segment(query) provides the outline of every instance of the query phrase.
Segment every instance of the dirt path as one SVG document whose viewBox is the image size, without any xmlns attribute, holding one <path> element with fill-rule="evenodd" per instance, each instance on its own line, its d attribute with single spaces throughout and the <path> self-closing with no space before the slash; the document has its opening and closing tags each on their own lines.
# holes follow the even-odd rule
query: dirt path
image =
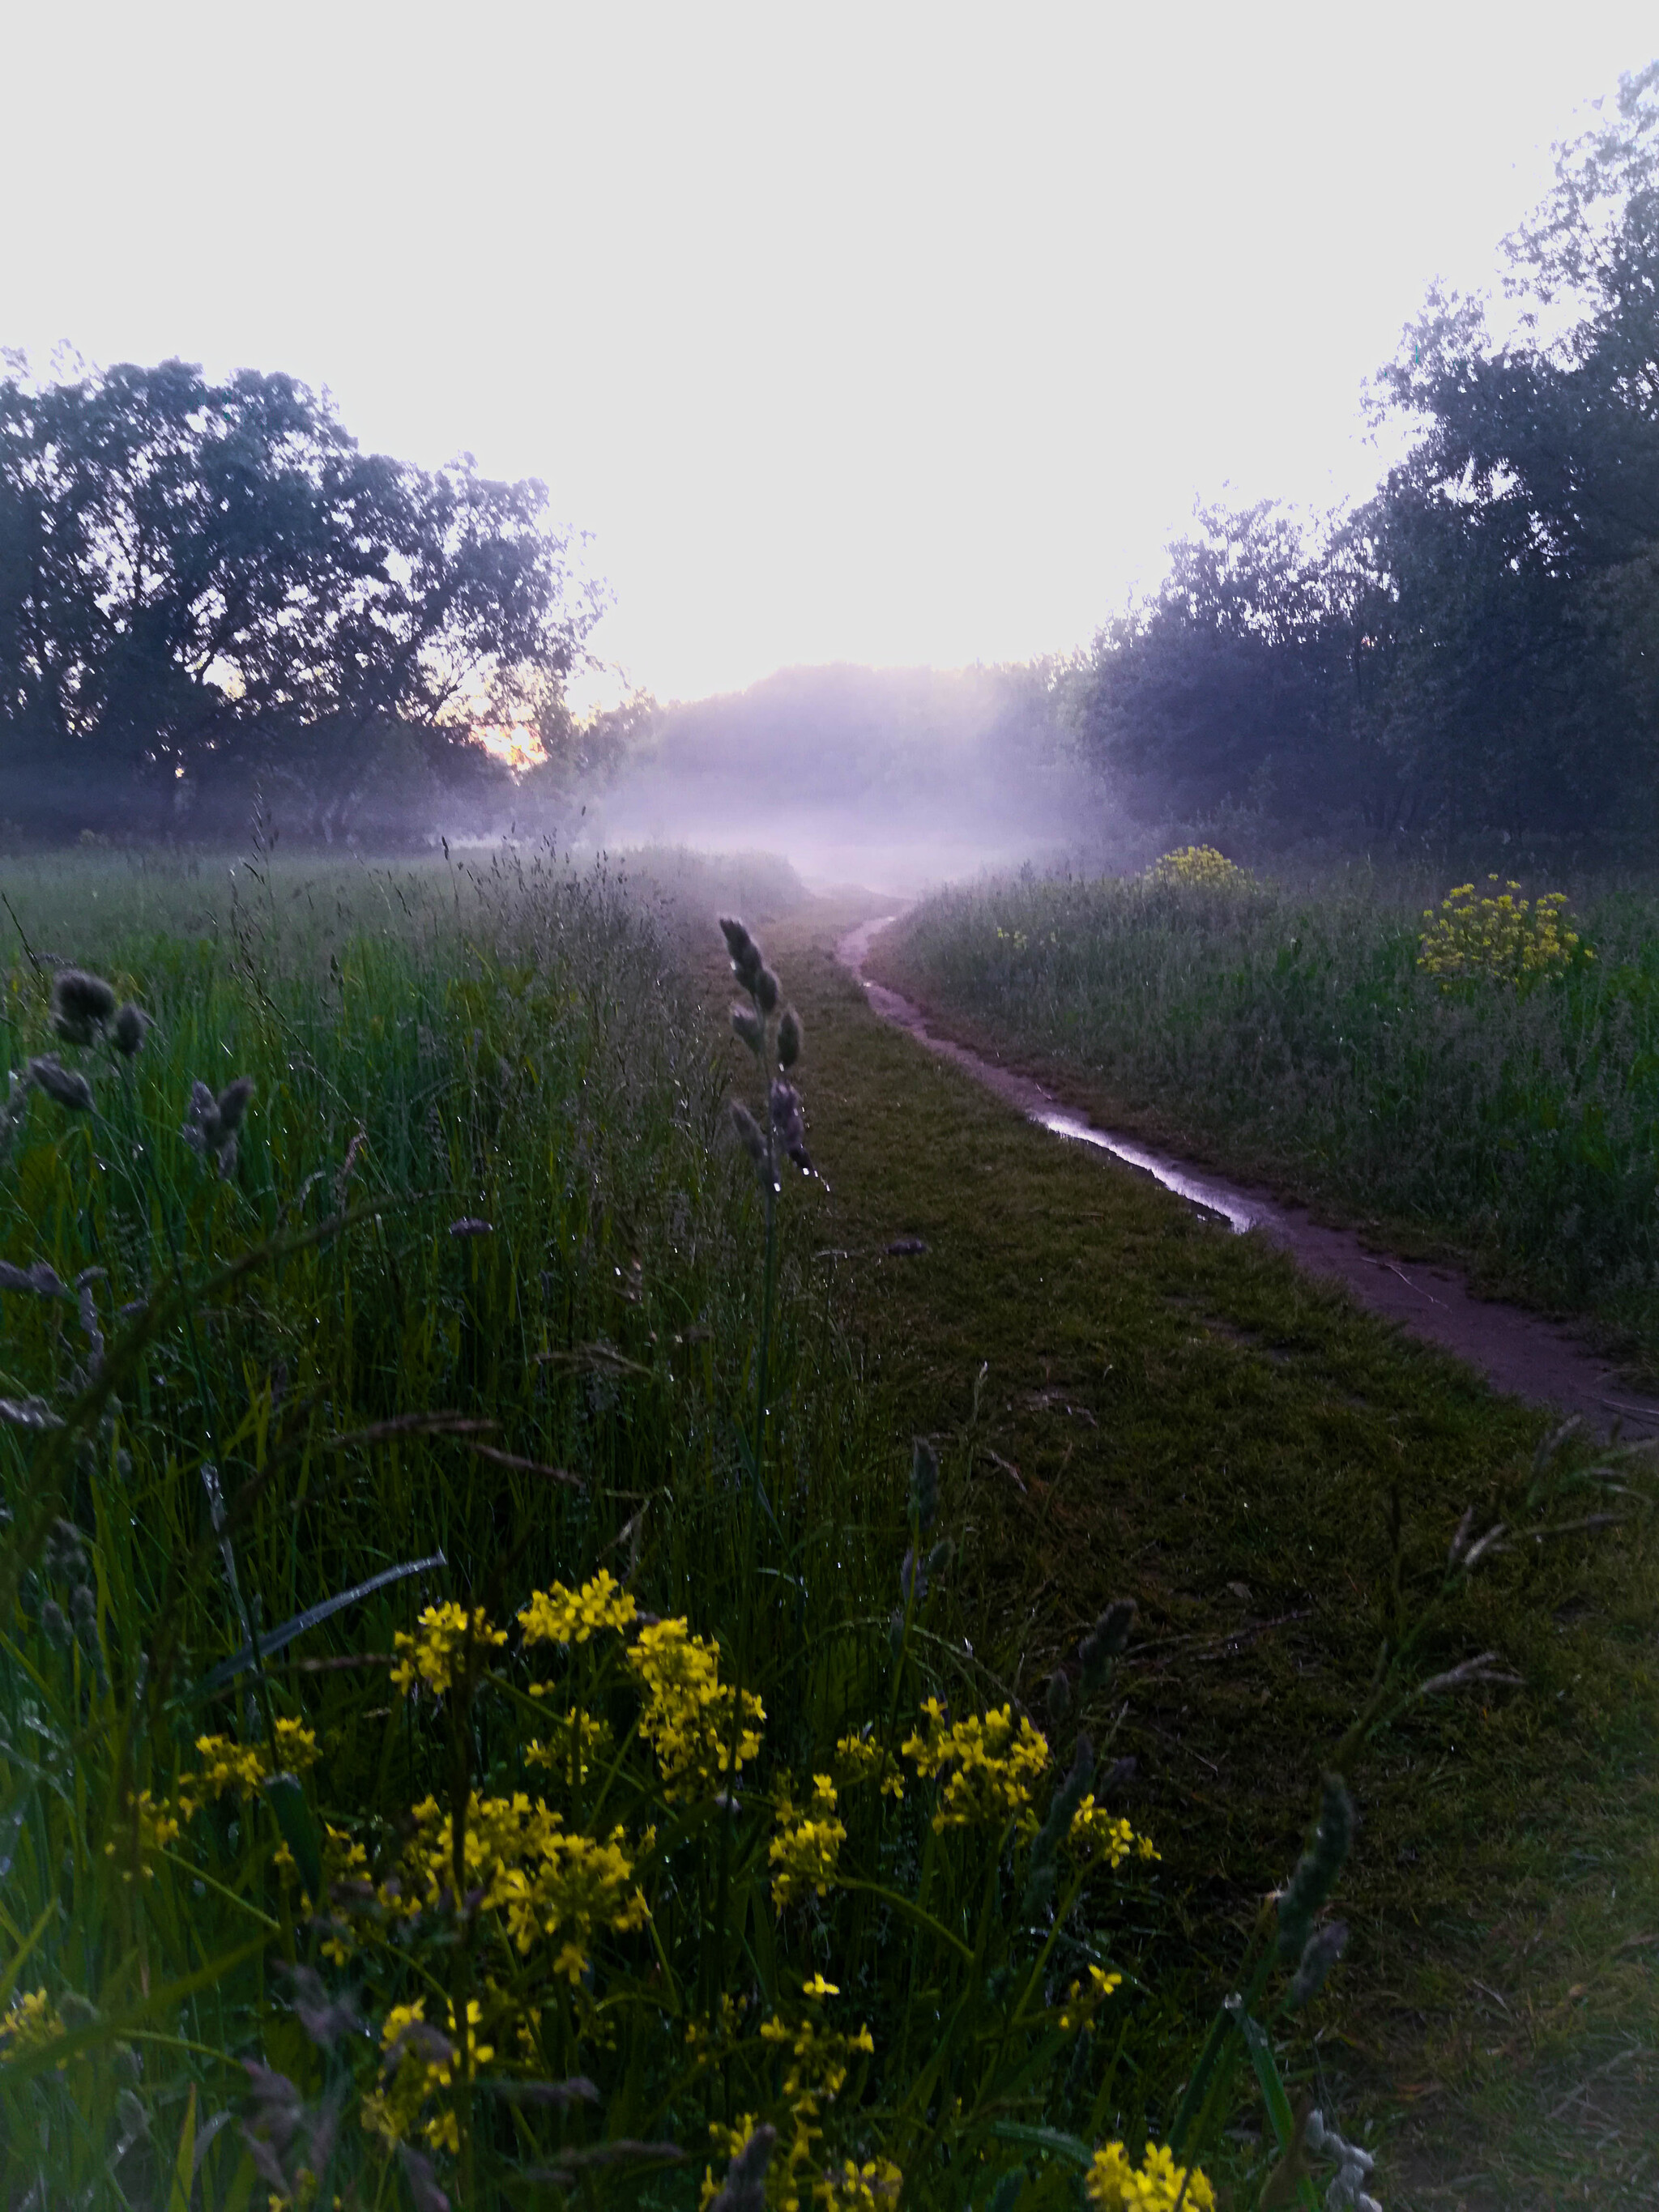
<svg viewBox="0 0 1659 2212">
<path fill-rule="evenodd" d="M 1465 1359 L 1502 1391 L 1579 1416 L 1599 1432 L 1635 1437 L 1659 1435 L 1659 1401 L 1623 1389 L 1613 1367 L 1563 1328 L 1515 1305 L 1476 1298 L 1456 1271 L 1393 1258 L 1369 1249 L 1354 1233 L 1316 1224 L 1304 1209 L 1285 1206 L 1262 1190 L 1236 1185 L 1097 1127 L 1066 1109 L 1034 1079 L 993 1061 L 933 1029 L 921 1010 L 895 990 L 864 976 L 872 941 L 897 915 L 865 921 L 839 939 L 836 956 L 860 981 L 875 1011 L 966 1071 L 1012 1105 L 1063 1138 L 1097 1146 L 1191 1202 L 1222 1216 L 1237 1233 L 1256 1231 L 1286 1249 L 1308 1273 L 1340 1279 L 1363 1305 Z"/>
</svg>

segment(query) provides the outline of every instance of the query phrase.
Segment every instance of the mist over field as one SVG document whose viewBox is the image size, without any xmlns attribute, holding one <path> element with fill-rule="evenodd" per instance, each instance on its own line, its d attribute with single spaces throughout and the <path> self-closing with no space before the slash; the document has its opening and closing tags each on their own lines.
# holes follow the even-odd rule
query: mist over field
<svg viewBox="0 0 1659 2212">
<path fill-rule="evenodd" d="M 1100 791 L 1071 749 L 1058 714 L 1059 690 L 1048 667 L 881 671 L 840 665 L 782 671 L 738 694 L 674 706 L 663 712 L 652 738 L 595 804 L 592 834 L 619 845 L 682 841 L 714 852 L 766 848 L 783 854 L 815 886 L 856 883 L 907 896 L 931 883 L 994 866 L 1077 854 L 1103 812 Z"/>
</svg>

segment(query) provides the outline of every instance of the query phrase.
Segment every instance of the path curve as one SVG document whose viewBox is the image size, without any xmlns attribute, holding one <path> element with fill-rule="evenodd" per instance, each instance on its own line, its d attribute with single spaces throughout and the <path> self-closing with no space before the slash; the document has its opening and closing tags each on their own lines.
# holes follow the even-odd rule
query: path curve
<svg viewBox="0 0 1659 2212">
<path fill-rule="evenodd" d="M 1036 1081 L 934 1031 L 917 1006 L 863 973 L 873 937 L 900 917 L 894 914 L 861 923 L 838 940 L 836 956 L 861 984 L 873 1009 L 1056 1135 L 1103 1149 L 1132 1168 L 1147 1173 L 1190 1203 L 1223 1218 L 1236 1233 L 1256 1231 L 1287 1250 L 1309 1273 L 1340 1279 L 1365 1307 L 1450 1351 L 1485 1374 L 1496 1389 L 1531 1402 L 1556 1406 L 1605 1435 L 1618 1432 L 1631 1439 L 1659 1435 L 1659 1400 L 1622 1388 L 1615 1370 L 1565 1328 L 1513 1304 L 1475 1297 L 1457 1271 L 1390 1258 L 1367 1249 L 1357 1234 L 1315 1224 L 1304 1208 L 1286 1206 L 1264 1191 L 1238 1185 L 1098 1127 L 1064 1108 Z"/>
</svg>

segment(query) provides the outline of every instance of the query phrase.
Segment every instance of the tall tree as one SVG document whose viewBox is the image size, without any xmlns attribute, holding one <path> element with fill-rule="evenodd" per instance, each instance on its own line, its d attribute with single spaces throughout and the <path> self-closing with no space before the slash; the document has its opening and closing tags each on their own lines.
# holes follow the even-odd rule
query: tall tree
<svg viewBox="0 0 1659 2212">
<path fill-rule="evenodd" d="M 556 680 L 571 672 L 599 606 L 597 592 L 573 579 L 568 538 L 547 525 L 543 486 L 485 480 L 469 457 L 433 472 L 361 452 L 328 401 L 289 377 L 244 372 L 213 384 L 194 366 L 174 361 L 35 386 L 15 367 L 0 385 L 0 742 L 13 811 L 31 782 L 80 792 L 83 810 L 167 815 L 181 785 L 210 809 L 240 804 L 254 778 L 339 785 L 362 772 L 390 725 L 418 725 L 439 754 L 467 742 L 463 702 L 488 720 L 492 691 L 531 672 Z"/>
</svg>

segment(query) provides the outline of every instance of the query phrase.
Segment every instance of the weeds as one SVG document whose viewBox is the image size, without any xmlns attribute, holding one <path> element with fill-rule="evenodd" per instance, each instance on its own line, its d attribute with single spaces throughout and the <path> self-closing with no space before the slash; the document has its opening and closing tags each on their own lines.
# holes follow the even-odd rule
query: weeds
<svg viewBox="0 0 1659 2212">
<path fill-rule="evenodd" d="M 877 945 L 877 968 L 943 1014 L 982 1027 L 989 1042 L 1069 1072 L 1096 1089 L 1101 1113 L 1399 1236 L 1462 1251 L 1487 1286 L 1595 1315 L 1651 1363 L 1659 1358 L 1659 930 L 1650 896 L 1588 886 L 1570 929 L 1558 894 L 1517 899 L 1515 887 L 1478 900 L 1466 885 L 1425 920 L 1407 884 L 1372 880 L 1301 891 L 1265 884 L 1233 897 L 1219 880 L 1018 880 L 935 895 Z"/>
</svg>

